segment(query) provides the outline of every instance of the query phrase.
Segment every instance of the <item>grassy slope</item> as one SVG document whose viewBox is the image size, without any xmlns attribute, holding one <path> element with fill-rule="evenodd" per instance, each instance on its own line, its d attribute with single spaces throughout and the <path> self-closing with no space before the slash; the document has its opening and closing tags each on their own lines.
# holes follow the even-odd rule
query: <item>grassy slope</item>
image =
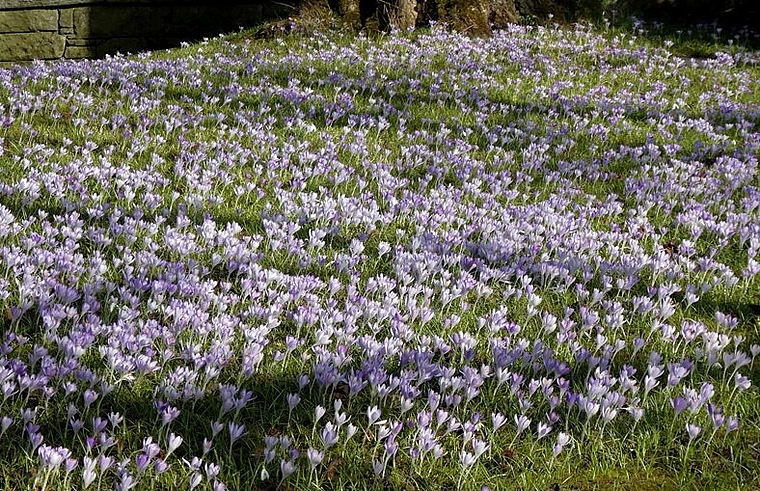
<svg viewBox="0 0 760 491">
<path fill-rule="evenodd" d="M 460 143 L 477 163 L 474 170 L 458 174 L 456 166 L 428 181 L 429 170 L 424 164 L 399 171 L 411 190 L 429 192 L 442 185 L 461 187 L 476 175 L 480 164 L 511 173 L 518 171 L 525 142 L 517 139 L 500 147 L 488 144 L 478 126 L 477 111 L 462 115 L 462 97 L 426 100 L 437 73 L 444 73 L 443 91 L 457 91 L 450 84 L 469 67 L 427 33 L 410 34 L 408 38 L 367 40 L 331 35 L 251 43 L 242 35 L 145 57 L 68 67 L 82 81 L 76 97 L 93 97 L 95 107 L 108 100 L 102 123 L 85 112 L 69 115 L 66 97 L 55 96 L 58 106 L 36 108 L 18 119 L 36 129 L 36 135 L 19 122 L 1 131 L 6 153 L 0 159 L 3 178 L 8 183 L 30 171 L 11 157 L 36 144 L 56 150 L 69 139 L 71 148 L 95 142 L 97 156 L 111 146 L 110 160 L 167 177 L 159 198 L 165 205 L 210 183 L 212 199 L 188 213 L 199 224 L 205 214 L 219 224 L 238 222 L 246 235 L 266 235 L 265 215 L 285 208 L 275 202 L 276 186 L 288 191 L 300 190 L 376 199 L 382 208 L 387 197 L 373 179 L 374 166 L 401 158 L 408 144 L 425 144 L 424 135 L 415 140 L 414 130 L 436 134 L 442 123 L 457 132 L 471 127 L 475 130 Z M 487 457 L 462 480 L 472 490 L 486 484 L 493 489 L 545 489 L 558 482 L 562 489 L 745 489 L 760 473 L 757 467 L 760 409 L 755 388 L 741 394 L 731 407 L 743 422 L 742 431 L 702 445 L 699 439 L 686 455 L 681 419 L 675 431 L 666 397 L 660 397 L 634 431 L 629 419 L 604 429 L 584 430 L 574 417 L 571 432 L 577 442 L 555 460 L 548 441 L 536 441 L 535 434 L 517 440 L 510 431 L 496 435 Z M 533 33 L 517 38 L 528 59 L 510 60 L 509 53 L 485 51 L 481 64 L 484 99 L 511 106 L 512 113 L 490 114 L 486 125 L 517 123 L 526 132 L 541 135 L 548 95 L 534 89 L 569 81 L 576 86 L 559 91 L 561 97 L 576 104 L 590 88 L 605 83 L 610 91 L 646 92 L 659 78 L 656 69 L 642 71 L 632 54 L 598 55 L 598 46 L 582 46 L 589 38 L 564 31 Z M 242 412 L 251 434 L 228 455 L 221 439 L 212 454 L 222 466 L 222 477 L 230 489 L 246 489 L 258 481 L 262 435 L 286 431 L 302 448 L 311 443 L 312 408 L 340 395 L 315 389 L 302 394 L 304 401 L 292 415 L 283 410 L 285 394 L 297 391 L 296 376 L 311 366 L 295 357 L 248 381 L 258 402 Z M 450 489 L 461 482 L 456 438 L 446 440 L 452 458 L 419 463 L 400 456 L 379 484 L 370 467 L 373 434 L 362 429 L 344 448 L 336 449 L 320 469 L 323 489 L 389 488 L 402 489 Z M 591 180 L 562 173 L 558 161 L 526 173 L 532 180 L 514 185 L 521 194 L 509 204 L 530 206 L 571 185 L 578 193 L 576 210 L 590 197 L 602 202 L 612 194 L 627 209 L 635 199 L 625 193 L 625 180 L 639 170 L 637 161 L 621 159 L 606 169 L 612 175 Z M 575 127 L 579 117 L 607 125 L 607 116 L 596 111 L 592 100 L 586 110 L 576 106 L 564 117 L 550 116 L 554 124 L 567 124 L 577 145 L 561 155 L 564 161 L 593 160 L 622 145 L 641 146 L 649 136 L 661 145 L 670 142 L 644 108 L 626 115 L 606 138 L 589 136 Z M 199 184 L 172 168 L 178 156 L 193 153 L 192 143 L 183 148 L 160 121 L 170 111 L 183 111 L 201 122 L 182 131 L 186 142 L 220 142 L 222 153 L 234 151 L 224 143 L 235 139 L 242 148 L 256 148 L 247 165 L 232 165 L 226 174 Z M 675 319 L 695 318 L 714 328 L 716 309 L 736 315 L 748 344 L 760 342 L 757 311 L 758 281 L 756 277 L 734 289 L 716 289 L 690 308 L 678 308 Z M 120 429 L 120 444 L 128 456 L 134 454 L 144 434 L 157 434 L 152 398 L 156 379 L 147 376 L 141 383 L 119 388 L 103 401 L 99 414 L 118 409 L 131 424 Z M 728 77 L 701 65 L 680 72 L 693 82 L 683 100 L 685 115 L 694 116 L 709 110 L 710 101 L 699 98 L 718 87 L 739 92 L 729 98 L 757 111 L 759 91 L 739 90 L 741 80 L 759 80 L 760 68 L 737 66 Z M 350 127 L 348 115 L 331 116 L 326 106 L 340 97 L 333 85 L 320 83 L 333 73 L 365 84 L 369 76 L 362 63 L 374 57 L 383 61 L 373 66 L 381 92 L 371 87 L 354 93 L 352 113 L 379 116 L 392 106 L 404 112 L 405 128 L 391 115 L 386 130 L 370 127 L 362 137 L 343 130 Z M 332 144 L 354 141 L 368 153 L 360 156 L 351 145 L 329 151 L 353 178 L 337 185 L 322 176 L 296 176 L 297 165 L 267 170 L 266 154 L 288 145 L 304 145 L 295 155 L 322 149 L 328 135 Z M 480 300 L 473 295 L 458 330 L 477 332 L 483 347 L 489 333 L 477 327 L 477 318 L 503 303 L 530 338 L 540 333 L 540 321 L 527 317 L 525 299 L 501 300 L 504 286 L 495 283 L 493 293 Z M 220 404 L 210 395 L 172 425 L 186 437 L 185 456 L 196 455 Z M 6 489 L 18 489 L 17 482 L 31 482 L 33 459 L 13 449 L 27 445 L 18 431 L 0 453 Z M 231 132 L 238 109 L 255 108 L 264 103 L 272 108 L 270 141 L 263 144 L 260 133 Z M 108 84 L 108 63 L 130 64 L 134 75 L 129 81 L 156 103 L 137 113 L 118 85 Z M 298 110 L 281 90 L 297 78 L 317 112 L 310 122 L 324 133 L 309 132 L 287 118 Z M 165 137 L 133 155 L 130 142 L 118 134 L 143 115 L 158 122 L 151 135 Z M 12 196 L 1 201 L 20 219 L 45 213 L 63 215 L 66 204 L 44 195 L 30 207 Z M 364 242 L 370 252 L 382 241 L 419 232 L 401 215 Z M 89 191 L 129 211 L 133 205 L 118 184 L 86 181 Z M 55 429 L 67 411 L 65 403 L 46 409 L 42 425 L 51 433 L 50 441 L 71 442 L 71 436 Z M 304 273 L 293 256 L 273 250 L 261 259 L 263 266 L 294 274 Z M 542 308 L 560 315 L 565 305 L 578 305 L 574 293 L 542 291 Z M 513 399 L 499 395 L 480 399 L 472 409 L 488 414 L 495 408 L 509 415 L 517 409 Z M 326 245 L 327 256 L 347 250 L 350 240 L 366 232 L 360 227 L 341 229 Z M 621 50 L 647 49 L 668 57 L 667 51 L 611 32 L 591 43 L 609 42 L 616 35 Z M 372 254 L 360 267 L 361 282 L 380 273 L 392 274 L 391 265 Z M 188 472 L 178 463 L 148 487 L 172 489 Z M 39 322 L 33 316 L 4 326 L 39 340 Z M 725 248 L 723 261 L 738 272 L 747 253 L 741 245 Z M 354 419 L 360 422 L 365 407 L 376 402 L 364 393 L 347 405 Z M 455 330 L 444 327 L 445 317 L 462 309 L 455 306 L 420 329 L 449 334 Z M 683 158 L 704 134 L 687 128 L 679 137 Z M 420 42 L 432 52 L 425 68 L 405 57 Z M 407 77 L 413 70 L 424 85 L 412 101 L 405 99 Z M 674 229 L 653 240 L 649 247 L 680 242 L 685 233 Z M 33 94 L 57 90 L 48 79 L 30 82 L 23 88 Z M 544 66 L 544 81 L 520 74 L 525 62 Z M 315 264 L 305 271 L 320 278 L 339 277 L 331 266 Z M 273 347 L 282 346 L 291 326 L 285 324 L 273 333 Z M 288 486 L 317 489 L 305 472 Z M 232 274 L 211 269 L 208 278 L 237 282 Z M 345 46 L 346 57 L 321 60 L 317 53 L 338 51 Z M 198 163 L 215 157 L 213 146 L 203 145 Z M 700 380 L 720 381 L 721 372 L 702 370 Z M 234 86 L 274 88 L 233 94 Z M 623 78 L 609 64 L 622 64 L 632 72 Z M 76 168 L 75 153 L 55 159 Z M 651 221 L 655 227 L 671 227 L 667 217 L 658 224 L 655 209 Z M 742 142 L 739 136 L 720 151 L 729 153 Z M 258 59 L 253 74 L 244 60 L 251 55 Z M 605 231 L 613 224 L 606 217 L 594 226 Z M 630 359 L 641 370 L 647 365 L 645 356 Z M 166 250 L 166 260 L 182 260 L 181 254 Z M 665 79 L 668 91 L 679 92 L 679 84 Z M 4 411 L 19 410 L 13 401 L 2 403 Z M 360 178 L 369 182 L 365 191 L 353 184 Z M 756 367 L 749 375 L 754 385 L 760 384 Z M 465 195 L 476 207 L 481 205 L 478 195 Z M 250 180 L 263 187 L 241 191 Z M 204 92 L 216 95 L 220 100 L 204 100 Z M 225 123 L 215 122 L 215 113 L 226 116 Z M 466 51 L 468 42 L 451 39 Z M 665 352 L 670 349 L 665 342 L 655 346 Z M 705 239 L 704 253 L 714 244 Z M 644 323 L 629 329 L 649 329 Z M 465 56 L 482 56 L 476 49 Z M 220 102 L 229 95 L 234 103 Z M 12 80 L 24 79 L 17 71 Z M 554 170 L 553 180 L 543 177 Z"/>
</svg>

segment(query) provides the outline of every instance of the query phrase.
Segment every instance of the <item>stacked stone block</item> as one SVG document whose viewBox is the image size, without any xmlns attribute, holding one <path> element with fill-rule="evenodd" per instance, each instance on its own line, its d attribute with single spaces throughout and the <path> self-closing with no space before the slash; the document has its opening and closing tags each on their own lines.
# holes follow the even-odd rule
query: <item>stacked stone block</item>
<svg viewBox="0 0 760 491">
<path fill-rule="evenodd" d="M 7 61 L 21 61 L 35 59 L 52 59 L 64 57 L 66 46 L 66 35 L 60 32 L 61 28 L 59 11 L 55 9 L 30 9 L 20 10 L 0 11 L 0 60 Z"/>
<path fill-rule="evenodd" d="M 44 60 L 65 58 L 70 59 L 100 57 L 109 54 L 133 52 L 177 46 L 182 41 L 190 41 L 259 24 L 265 19 L 274 19 L 288 14 L 292 8 L 288 1 L 246 0 L 155 0 L 150 2 L 143 0 L 0 0 L 0 62 L 22 62 L 40 59 Z"/>
</svg>

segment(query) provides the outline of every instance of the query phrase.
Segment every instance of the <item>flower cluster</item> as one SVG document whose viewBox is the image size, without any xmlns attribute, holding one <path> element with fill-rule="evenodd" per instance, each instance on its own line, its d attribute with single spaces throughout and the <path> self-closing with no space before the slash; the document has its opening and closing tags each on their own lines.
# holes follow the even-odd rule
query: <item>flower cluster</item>
<svg viewBox="0 0 760 491">
<path fill-rule="evenodd" d="M 647 48 L 631 35 L 600 35 L 589 28 L 555 29 L 514 26 L 488 40 L 467 38 L 442 30 L 374 41 L 316 34 L 296 50 L 281 41 L 265 49 L 221 40 L 184 48 L 181 54 L 30 65 L 0 71 L 0 306 L 6 317 L 0 345 L 0 440 L 24 447 L 39 486 L 113 487 L 124 491 L 169 472 L 186 480 L 187 488 L 225 489 L 227 463 L 252 460 L 255 479 L 327 479 L 341 456 L 355 451 L 380 480 L 401 461 L 418 472 L 433 464 L 462 468 L 462 476 L 507 448 L 527 443 L 553 464 L 569 447 L 614 436 L 628 442 L 652 425 L 691 449 L 742 438 L 739 410 L 754 382 L 748 376 L 760 349 L 747 338 L 748 322 L 729 302 L 756 303 L 760 265 L 760 212 L 758 106 L 757 52 L 722 52 L 706 60 L 679 58 L 664 48 Z"/>
</svg>

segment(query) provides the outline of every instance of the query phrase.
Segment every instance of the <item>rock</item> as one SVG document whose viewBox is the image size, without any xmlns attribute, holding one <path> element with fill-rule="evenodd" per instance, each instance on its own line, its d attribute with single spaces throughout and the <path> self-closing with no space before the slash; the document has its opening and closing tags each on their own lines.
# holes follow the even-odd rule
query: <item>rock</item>
<svg viewBox="0 0 760 491">
<path fill-rule="evenodd" d="M 66 45 L 66 38 L 56 33 L 48 32 L 38 32 L 36 33 L 24 33 L 0 34 L 0 60 L 7 61 L 25 61 L 37 59 L 56 59 L 63 56 Z"/>
<path fill-rule="evenodd" d="M 73 29 L 74 25 L 73 16 L 73 9 L 61 9 L 59 15 L 59 28 L 64 29 Z"/>
<path fill-rule="evenodd" d="M 160 35 L 164 33 L 167 27 L 166 18 L 170 10 L 167 6 L 149 7 L 138 6 L 128 7 L 96 6 L 76 7 L 73 12 L 74 26 L 77 37 L 84 38 L 103 38 Z"/>
<path fill-rule="evenodd" d="M 58 31 L 58 12 L 55 10 L 32 9 L 34 10 L 22 10 L 0 11 L 0 32 L 7 33 L 24 33 L 40 31 Z"/>
<path fill-rule="evenodd" d="M 64 57 L 68 59 L 73 59 L 90 58 L 96 56 L 96 51 L 94 47 L 88 46 L 66 46 Z"/>
</svg>

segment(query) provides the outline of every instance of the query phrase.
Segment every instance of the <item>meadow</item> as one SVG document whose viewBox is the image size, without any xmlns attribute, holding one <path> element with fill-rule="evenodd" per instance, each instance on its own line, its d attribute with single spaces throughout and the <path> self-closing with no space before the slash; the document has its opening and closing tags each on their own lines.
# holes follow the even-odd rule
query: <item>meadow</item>
<svg viewBox="0 0 760 491">
<path fill-rule="evenodd" d="M 700 53 L 679 36 L 646 36 L 643 24 L 630 29 L 515 25 L 487 39 L 470 38 L 439 27 L 378 37 L 325 32 L 254 41 L 243 32 L 168 51 L 77 62 L 36 63 L 0 71 L 0 489 L 16 490 L 486 489 L 760 489 L 760 177 L 760 52 L 743 46 L 751 34 L 699 44 Z"/>
</svg>

